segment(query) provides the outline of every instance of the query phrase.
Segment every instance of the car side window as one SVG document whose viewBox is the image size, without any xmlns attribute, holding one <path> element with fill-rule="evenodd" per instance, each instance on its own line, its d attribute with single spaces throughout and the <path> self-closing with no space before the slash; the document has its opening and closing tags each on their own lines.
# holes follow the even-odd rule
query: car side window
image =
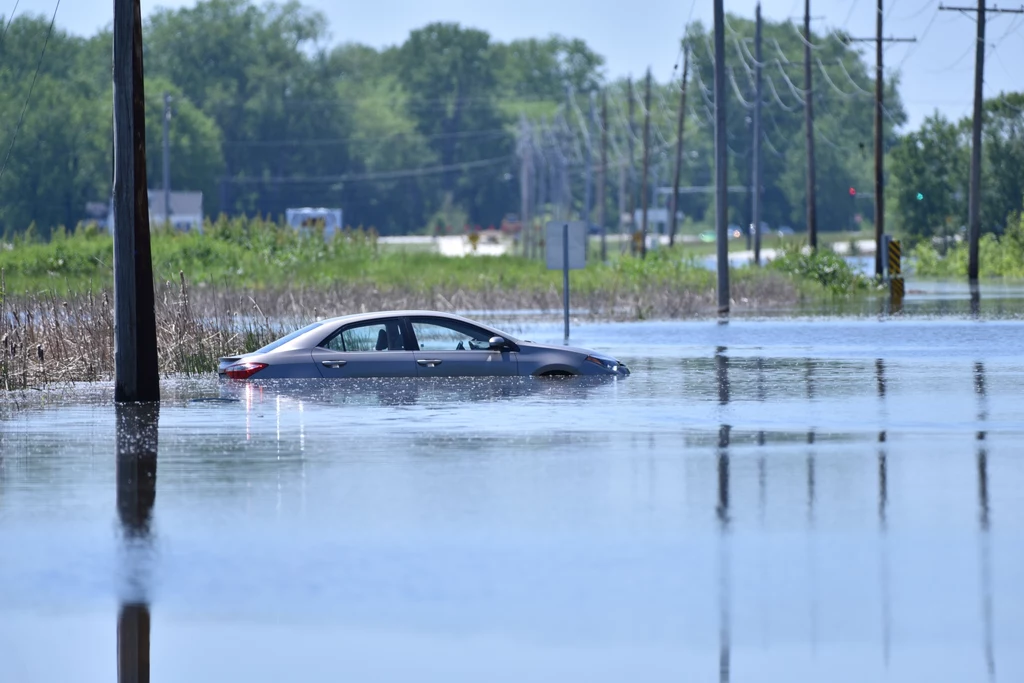
<svg viewBox="0 0 1024 683">
<path fill-rule="evenodd" d="M 415 319 L 410 322 L 420 350 L 444 351 L 457 350 L 484 350 L 489 349 L 489 340 L 492 335 L 483 329 L 457 321 L 437 319 Z"/>
<path fill-rule="evenodd" d="M 320 345 L 325 348 L 336 351 L 347 352 L 400 351 L 405 351 L 402 327 L 398 320 L 392 321 L 376 321 L 347 326 Z"/>
</svg>

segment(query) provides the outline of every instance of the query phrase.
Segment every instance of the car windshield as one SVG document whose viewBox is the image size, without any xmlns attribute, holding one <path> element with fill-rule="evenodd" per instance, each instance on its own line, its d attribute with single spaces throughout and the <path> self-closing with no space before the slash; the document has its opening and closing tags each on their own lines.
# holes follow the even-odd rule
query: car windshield
<svg viewBox="0 0 1024 683">
<path fill-rule="evenodd" d="M 257 350 L 252 353 L 266 353 L 272 351 L 304 334 L 317 328 L 324 324 L 323 322 L 317 322 L 306 326 L 287 335 Z"/>
</svg>

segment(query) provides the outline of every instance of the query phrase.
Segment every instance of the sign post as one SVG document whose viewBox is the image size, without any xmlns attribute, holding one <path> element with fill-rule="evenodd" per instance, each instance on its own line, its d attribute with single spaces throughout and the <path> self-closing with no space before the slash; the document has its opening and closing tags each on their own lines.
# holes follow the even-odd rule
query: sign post
<svg viewBox="0 0 1024 683">
<path fill-rule="evenodd" d="M 586 257 L 587 223 L 583 221 L 551 221 L 546 224 L 546 265 L 549 270 L 563 270 L 564 340 L 567 344 L 569 337 L 569 269 L 585 269 Z"/>
</svg>

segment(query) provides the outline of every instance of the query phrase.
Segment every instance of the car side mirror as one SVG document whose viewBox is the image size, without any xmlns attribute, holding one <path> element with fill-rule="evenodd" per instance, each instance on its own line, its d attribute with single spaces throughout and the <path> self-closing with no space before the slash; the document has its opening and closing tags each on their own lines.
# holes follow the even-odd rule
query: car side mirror
<svg viewBox="0 0 1024 683">
<path fill-rule="evenodd" d="M 499 336 L 495 336 L 490 338 L 488 342 L 490 349 L 495 350 L 500 350 L 506 347 L 507 343 L 503 337 Z"/>
</svg>

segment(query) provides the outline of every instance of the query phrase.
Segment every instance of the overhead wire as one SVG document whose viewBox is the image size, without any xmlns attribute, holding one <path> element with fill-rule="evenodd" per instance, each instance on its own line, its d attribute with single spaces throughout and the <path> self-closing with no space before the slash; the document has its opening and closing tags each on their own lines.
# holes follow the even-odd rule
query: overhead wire
<svg viewBox="0 0 1024 683">
<path fill-rule="evenodd" d="M 24 120 L 44 58 L 47 46 L 54 29 L 56 16 L 59 9 L 61 0 L 57 0 L 49 25 L 31 82 L 30 87 L 23 106 L 2 166 L 0 169 L 0 181 L 2 179 L 7 167 L 20 130 Z"/>
<path fill-rule="evenodd" d="M 873 93 L 859 86 L 846 68 L 842 59 L 838 59 L 837 63 L 851 85 L 862 94 L 868 96 L 873 96 Z"/>
<path fill-rule="evenodd" d="M 16 0 L 13 8 L 11 14 L 7 17 L 7 21 L 4 27 L 2 35 L 0 35 L 0 44 L 2 44 L 6 36 L 12 22 L 16 14 L 18 6 L 19 6 L 20 0 Z"/>
<path fill-rule="evenodd" d="M 815 57 L 818 66 L 826 81 L 835 92 L 845 99 L 850 99 L 864 96 L 863 92 L 857 93 L 859 92 L 848 93 L 842 90 L 834 83 L 820 58 Z M 868 93 L 868 95 L 873 97 L 872 93 Z"/>
</svg>

